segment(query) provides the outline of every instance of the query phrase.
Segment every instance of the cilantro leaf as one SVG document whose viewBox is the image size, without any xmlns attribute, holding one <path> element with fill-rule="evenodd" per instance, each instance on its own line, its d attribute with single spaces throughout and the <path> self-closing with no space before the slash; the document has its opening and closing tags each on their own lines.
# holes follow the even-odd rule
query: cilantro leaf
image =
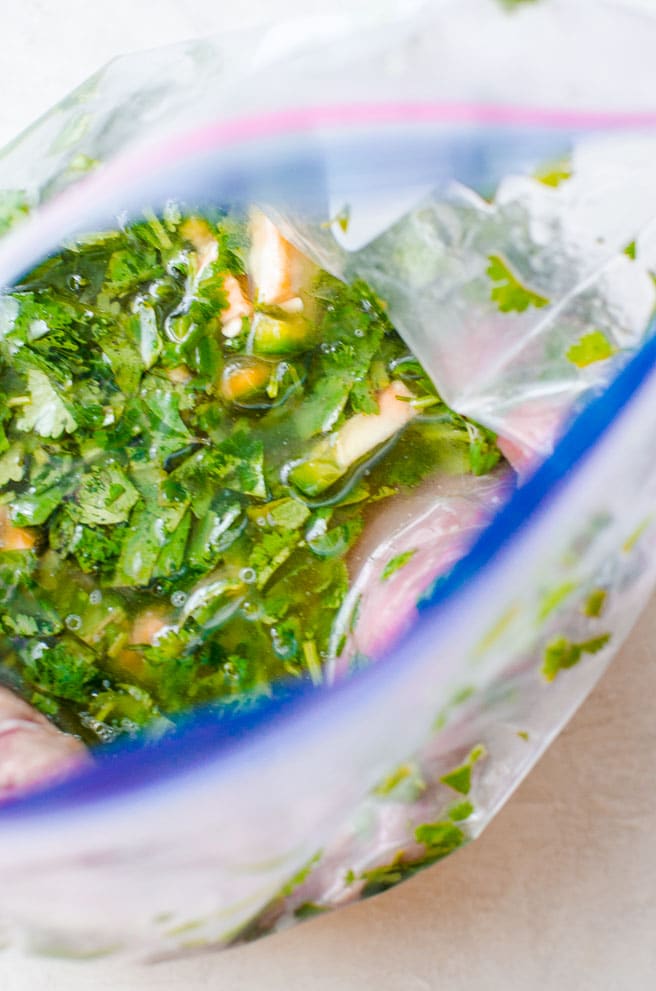
<svg viewBox="0 0 656 991">
<path fill-rule="evenodd" d="M 374 788 L 374 794 L 380 797 L 388 798 L 394 801 L 409 802 L 415 802 L 426 790 L 426 783 L 418 767 L 414 764 L 403 764 L 398 767 Z"/>
<path fill-rule="evenodd" d="M 534 178 L 543 184 L 555 188 L 572 176 L 572 164 L 570 158 L 566 158 L 555 162 L 550 163 L 538 169 L 534 174 Z"/>
<path fill-rule="evenodd" d="M 586 333 L 574 344 L 570 347 L 566 353 L 568 360 L 578 367 L 582 368 L 599 361 L 605 360 L 613 356 L 618 351 L 603 333 L 599 330 Z"/>
<path fill-rule="evenodd" d="M 364 527 L 364 520 L 358 512 L 357 515 L 338 520 L 334 526 L 327 527 L 325 519 L 317 519 L 314 525 L 309 528 L 306 534 L 307 545 L 314 554 L 320 557 L 330 557 L 346 554 L 358 539 Z"/>
<path fill-rule="evenodd" d="M 345 285 L 330 277 L 324 275 L 317 286 L 316 293 L 325 305 L 317 336 L 322 344 L 313 357 L 309 372 L 306 398 L 298 414 L 297 425 L 300 436 L 307 438 L 331 429 L 336 425 L 355 389 L 353 412 L 376 411 L 377 406 L 367 379 L 376 356 L 391 328 L 376 297 L 362 281 L 356 281 L 350 285 Z"/>
<path fill-rule="evenodd" d="M 415 837 L 418 842 L 424 844 L 426 848 L 426 859 L 432 862 L 441 859 L 460 847 L 465 841 L 465 836 L 462 830 L 449 821 L 438 821 L 438 822 L 422 824 L 415 829 Z"/>
<path fill-rule="evenodd" d="M 548 305 L 550 301 L 545 297 L 531 290 L 523 285 L 504 260 L 499 255 L 490 255 L 487 274 L 492 283 L 491 298 L 501 312 L 507 313 L 514 312 L 524 312 L 530 307 L 540 308 Z"/>
<path fill-rule="evenodd" d="M 161 274 L 162 270 L 158 258 L 158 252 L 150 246 L 137 242 L 134 246 L 119 248 L 111 254 L 107 267 L 103 290 L 110 296 L 121 296 L 129 292 L 145 282 Z"/>
<path fill-rule="evenodd" d="M 179 487 L 195 504 L 199 498 L 210 499 L 217 486 L 261 499 L 267 498 L 266 484 L 264 476 L 264 449 L 262 441 L 241 428 L 224 440 L 217 444 L 194 453 L 170 474 L 167 489 L 172 492 Z"/>
<path fill-rule="evenodd" d="M 303 920 L 320 915 L 330 910 L 329 906 L 325 906 L 317 903 L 316 902 L 306 901 L 297 906 L 294 910 L 294 916 L 296 919 Z"/>
<path fill-rule="evenodd" d="M 240 500 L 233 493 L 223 493 L 214 499 L 211 505 L 203 515 L 194 521 L 186 552 L 186 559 L 189 566 L 194 569 L 208 569 L 216 564 L 220 557 L 243 532 L 246 522 Z"/>
<path fill-rule="evenodd" d="M 486 753 L 485 749 L 482 745 L 478 745 L 470 753 L 464 763 L 456 768 L 440 777 L 440 781 L 444 784 L 463 795 L 468 795 L 471 788 L 471 776 L 473 767 Z"/>
<path fill-rule="evenodd" d="M 545 649 L 542 673 L 547 681 L 552 682 L 560 671 L 568 669 L 576 665 L 585 654 L 595 654 L 602 650 L 610 640 L 611 635 L 607 633 L 583 642 L 575 643 L 563 637 L 558 638 L 550 642 Z"/>
<path fill-rule="evenodd" d="M 280 528 L 284 530 L 296 530 L 300 528 L 310 515 L 310 511 L 307 505 L 291 497 L 287 497 L 267 503 L 263 508 L 259 506 L 249 511 L 250 518 L 260 527 L 273 528 Z"/>
<path fill-rule="evenodd" d="M 258 498 L 266 498 L 266 486 L 264 478 L 264 448 L 261 440 L 251 435 L 245 430 L 238 430 L 223 442 L 212 450 L 210 458 L 210 474 L 228 488 Z"/>
<path fill-rule="evenodd" d="M 64 433 L 71 433 L 77 429 L 77 423 L 58 393 L 53 387 L 47 375 L 40 370 L 30 369 L 27 374 L 27 386 L 29 394 L 29 402 L 22 406 L 20 414 L 15 421 L 17 430 L 26 432 L 33 431 L 45 438 L 57 439 Z"/>
<path fill-rule="evenodd" d="M 107 525 L 125 522 L 129 517 L 131 509 L 139 499 L 139 494 L 119 465 L 109 465 L 93 468 L 83 476 L 76 493 L 77 507 L 76 515 L 80 522 L 92 526 Z"/>
<path fill-rule="evenodd" d="M 409 562 L 416 553 L 418 549 L 414 548 L 400 553 L 392 558 L 385 565 L 381 574 L 381 581 L 386 581 L 395 573 L 409 563 Z"/>
<path fill-rule="evenodd" d="M 144 586 L 149 584 L 155 575 L 158 562 L 185 514 L 186 507 L 184 503 L 179 504 L 159 505 L 155 502 L 147 500 L 135 504 L 129 518 L 129 528 L 122 543 L 114 580 L 118 586 Z"/>
<path fill-rule="evenodd" d="M 10 515 L 12 522 L 19 526 L 37 526 L 44 523 L 62 501 L 66 493 L 68 486 L 64 485 L 56 485 L 37 493 L 23 492 L 13 498 Z"/>
<path fill-rule="evenodd" d="M 84 702 L 90 685 L 98 679 L 99 672 L 95 664 L 95 655 L 92 650 L 70 636 L 63 636 L 60 640 L 51 644 L 41 640 L 23 651 L 26 676 L 37 689 L 51 694 L 59 698 L 76 702 Z"/>
<path fill-rule="evenodd" d="M 403 880 L 412 876 L 422 869 L 439 861 L 464 845 L 468 839 L 465 834 L 451 819 L 423 824 L 415 828 L 415 840 L 424 846 L 424 853 L 416 857 L 407 858 L 403 850 L 399 851 L 390 863 L 364 871 L 358 878 L 365 882 L 362 892 L 363 897 L 369 897 L 387 889 Z M 347 880 L 352 879 L 347 874 Z"/>
<path fill-rule="evenodd" d="M 156 738 L 172 726 L 171 721 L 164 718 L 150 694 L 141 686 L 121 683 L 114 687 L 96 693 L 90 701 L 88 713 L 97 728 L 100 724 L 111 732 L 107 735 L 108 741 L 119 733 L 134 736 L 147 728 L 149 737 Z"/>
<path fill-rule="evenodd" d="M 126 328 L 126 318 L 120 318 L 110 324 L 98 323 L 94 325 L 93 334 L 95 340 L 99 346 L 113 374 L 117 386 L 127 397 L 136 393 L 144 371 L 144 363 L 137 345 Z M 117 326 L 119 331 L 117 335 Z"/>
<path fill-rule="evenodd" d="M 576 590 L 577 586 L 575 582 L 568 581 L 563 583 L 548 591 L 543 595 L 538 612 L 538 621 L 544 621 L 570 594 Z"/>
<path fill-rule="evenodd" d="M 185 553 L 192 520 L 191 513 L 187 510 L 166 540 L 157 558 L 153 571 L 153 577 L 168 577 L 177 573 L 182 568 L 185 557 Z"/>
<path fill-rule="evenodd" d="M 474 813 L 474 806 L 470 801 L 466 800 L 455 804 L 449 808 L 447 814 L 450 819 L 455 822 L 460 822 L 469 818 Z"/>
<path fill-rule="evenodd" d="M 300 541 L 300 537 L 297 531 L 285 530 L 275 530 L 264 534 L 261 538 L 253 547 L 249 557 L 249 565 L 256 574 L 257 588 L 263 588 L 275 572 L 289 557 Z"/>
<path fill-rule="evenodd" d="M 7 485 L 10 481 L 17 482 L 22 480 L 26 470 L 25 455 L 23 447 L 20 443 L 16 443 L 0 457 L 0 487 Z"/>
<path fill-rule="evenodd" d="M 105 527 L 95 527 L 83 525 L 77 520 L 74 507 L 66 506 L 55 517 L 49 528 L 49 543 L 51 548 L 65 557 L 72 555 L 83 572 L 87 573 L 96 572 L 104 576 L 112 571 L 120 553 L 126 530 L 125 526 Z"/>
<path fill-rule="evenodd" d="M 593 618 L 597 618 L 601 616 L 606 605 L 607 593 L 606 589 L 602 588 L 597 588 L 592 590 L 589 595 L 584 604 L 583 611 L 586 616 Z"/>
<path fill-rule="evenodd" d="M 496 443 L 497 437 L 492 431 L 469 422 L 468 426 L 469 442 L 469 456 L 472 473 L 477 477 L 488 473 L 494 468 L 501 458 L 501 453 Z"/>
</svg>

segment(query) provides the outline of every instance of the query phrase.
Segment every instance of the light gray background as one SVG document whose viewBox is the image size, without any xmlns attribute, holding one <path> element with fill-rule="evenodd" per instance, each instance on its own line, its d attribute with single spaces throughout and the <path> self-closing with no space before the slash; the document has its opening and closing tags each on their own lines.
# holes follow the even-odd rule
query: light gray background
<svg viewBox="0 0 656 991">
<path fill-rule="evenodd" d="M 653 605 L 594 694 L 481 839 L 452 858 L 383 896 L 242 949 L 137 970 L 107 960 L 98 966 L 18 957 L 12 950 L 0 954 L 1 991 L 193 991 L 208 988 L 230 991 L 369 991 L 493 991 L 515 987 L 524 991 L 649 991 L 656 987 L 656 609 Z M 248 5 L 210 0 L 4 0 L 0 4 L 2 51 L 0 59 L 0 145 L 105 61 L 120 53 L 253 22 L 265 15 L 327 9 L 324 0 L 250 0 Z M 330 9 L 352 6 L 342 0 L 331 0 Z"/>
</svg>

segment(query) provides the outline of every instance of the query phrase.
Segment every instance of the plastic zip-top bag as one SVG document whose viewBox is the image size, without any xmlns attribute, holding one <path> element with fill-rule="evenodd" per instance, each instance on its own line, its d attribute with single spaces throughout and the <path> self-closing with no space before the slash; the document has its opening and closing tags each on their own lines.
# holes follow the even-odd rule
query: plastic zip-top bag
<svg viewBox="0 0 656 991">
<path fill-rule="evenodd" d="M 50 613 L 31 626 L 3 605 L 3 635 L 25 662 L 0 661 L 2 683 L 23 694 L 0 723 L 0 772 L 20 780 L 27 731 L 36 754 L 29 793 L 6 794 L 0 810 L 0 911 L 19 941 L 42 952 L 157 957 L 246 939 L 387 888 L 458 849 L 480 833 L 594 685 L 635 621 L 654 586 L 654 469 L 648 443 L 655 426 L 654 242 L 656 111 L 653 106 L 655 19 L 630 4 L 554 0 L 513 5 L 477 0 L 466 5 L 447 2 L 379 15 L 309 19 L 117 59 L 14 141 L 0 159 L 4 237 L 0 245 L 0 330 L 5 363 L 62 333 L 37 310 L 21 325 L 20 292 L 42 288 L 45 262 L 143 218 L 166 240 L 181 214 L 251 215 L 339 282 L 365 281 L 416 360 L 404 357 L 392 399 L 415 399 L 421 361 L 436 394 L 404 408 L 403 427 L 466 432 L 467 470 L 448 446 L 429 479 L 375 504 L 348 558 L 349 585 L 338 607 L 325 595 L 320 607 L 336 614 L 321 658 L 304 646 L 311 677 L 285 681 L 251 707 L 202 707 L 144 737 L 123 735 L 89 757 L 25 704 L 45 707 L 62 689 L 39 663 L 61 636 L 98 662 L 77 614 L 62 635 Z M 39 471 L 47 473 L 54 443 L 79 425 L 40 365 L 32 364 L 23 395 L 12 394 L 6 429 L 47 438 Z M 3 519 L 35 521 L 35 497 L 23 477 L 26 467 L 10 444 L 0 455 Z M 306 544 L 326 537 L 320 524 L 349 493 L 306 485 L 303 514 L 317 513 Z M 339 413 L 316 432 L 324 465 L 354 439 Z M 165 351 L 167 328 L 140 322 L 140 360 L 150 366 Z M 16 554 L 36 555 L 40 545 L 7 547 L 5 531 L 2 602 L 14 602 Z M 35 415 L 39 388 L 60 428 Z M 358 472 L 356 451 L 349 499 L 371 476 Z M 124 506 L 127 488 L 115 484 L 112 499 Z M 377 417 L 391 394 L 379 391 Z"/>
</svg>

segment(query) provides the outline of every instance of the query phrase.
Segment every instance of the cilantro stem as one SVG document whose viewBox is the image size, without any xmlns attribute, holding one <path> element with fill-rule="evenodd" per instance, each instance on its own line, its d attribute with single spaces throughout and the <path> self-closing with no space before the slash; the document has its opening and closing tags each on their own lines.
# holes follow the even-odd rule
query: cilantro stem
<svg viewBox="0 0 656 991">
<path fill-rule="evenodd" d="M 313 640 L 306 640 L 303 644 L 303 652 L 306 664 L 313 684 L 318 685 L 323 682 L 321 665 L 315 641 Z"/>
</svg>

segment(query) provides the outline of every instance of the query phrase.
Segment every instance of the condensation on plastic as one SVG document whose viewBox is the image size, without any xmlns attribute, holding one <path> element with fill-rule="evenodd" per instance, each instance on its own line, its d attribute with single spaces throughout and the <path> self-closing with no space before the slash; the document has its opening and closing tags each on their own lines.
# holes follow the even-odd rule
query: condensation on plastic
<svg viewBox="0 0 656 991">
<path fill-rule="evenodd" d="M 174 738 L 98 756 L 95 769 L 0 810 L 0 911 L 26 949 L 84 956 L 111 952 L 151 958 L 234 941 L 290 924 L 313 907 L 334 908 L 367 892 L 365 872 L 390 865 L 389 881 L 424 850 L 413 835 L 416 825 L 445 822 L 458 794 L 440 780 L 480 744 L 483 755 L 472 767 L 471 816 L 434 834 L 476 838 L 585 697 L 630 629 L 656 582 L 655 473 L 649 442 L 656 428 L 656 344 L 650 334 L 656 191 L 650 172 L 653 155 L 656 21 L 626 4 L 553 0 L 507 15 L 491 0 L 453 1 L 376 18 L 323 18 L 121 59 L 111 64 L 19 138 L 0 159 L 0 186 L 25 189 L 35 212 L 0 244 L 0 282 L 6 284 L 68 237 L 176 196 L 190 203 L 264 203 L 334 272 L 365 275 L 389 300 L 392 317 L 427 364 L 448 401 L 523 445 L 525 457 L 549 454 L 566 417 L 586 405 L 542 465 L 483 531 L 480 506 L 495 509 L 505 492 L 495 478 L 437 492 L 394 531 L 398 551 L 421 543 L 413 570 L 402 570 L 381 599 L 377 548 L 361 562 L 373 627 L 377 612 L 404 617 L 384 634 L 399 641 L 376 663 L 331 686 L 293 692 L 250 716 L 214 722 L 201 712 Z M 485 269 L 496 252 L 551 303 L 535 312 L 501 315 L 491 306 Z M 546 647 L 557 640 L 603 642 L 608 644 L 547 684 L 540 672 Z M 615 359 L 579 371 L 562 354 L 589 329 L 602 329 L 619 350 Z M 573 149 L 575 176 L 553 191 L 527 178 L 536 166 Z M 409 619 L 420 585 L 449 565 L 478 531 L 479 539 Z M 348 203 L 353 221 L 345 239 L 321 224 Z M 601 588 L 607 595 L 602 616 L 586 615 L 588 596 Z M 454 520 L 464 543 L 443 542 Z M 636 239 L 636 260 L 621 254 Z"/>
</svg>

